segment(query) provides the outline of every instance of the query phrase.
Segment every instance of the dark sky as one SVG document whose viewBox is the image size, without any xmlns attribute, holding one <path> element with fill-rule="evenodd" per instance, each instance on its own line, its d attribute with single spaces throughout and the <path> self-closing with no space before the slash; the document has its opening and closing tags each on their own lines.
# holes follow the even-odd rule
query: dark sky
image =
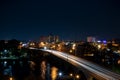
<svg viewBox="0 0 120 80">
<path fill-rule="evenodd" d="M 11 39 L 13 38 L 23 40 L 27 40 L 31 39 L 31 40 L 35 39 L 39 39 L 40 36 L 48 35 L 51 34 L 58 35 L 63 39 L 84 39 L 88 36 L 94 36 L 100 39 L 120 38 L 120 1 L 118 0 L 47 0 L 37 0 L 39 1 L 33 0 L 0 0 L 0 39 Z"/>
</svg>

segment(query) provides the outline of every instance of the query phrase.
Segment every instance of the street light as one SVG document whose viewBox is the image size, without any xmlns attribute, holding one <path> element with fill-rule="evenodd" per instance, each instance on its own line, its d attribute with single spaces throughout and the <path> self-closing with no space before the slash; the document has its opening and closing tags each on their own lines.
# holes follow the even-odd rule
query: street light
<svg viewBox="0 0 120 80">
<path fill-rule="evenodd" d="M 76 46 L 75 42 L 72 46 L 72 49 L 75 50 Z"/>
<path fill-rule="evenodd" d="M 79 79 L 81 77 L 78 75 L 76 75 L 76 78 Z"/>
<path fill-rule="evenodd" d="M 63 75 L 62 72 L 60 72 L 57 74 L 61 77 Z"/>
<path fill-rule="evenodd" d="M 69 74 L 72 78 L 73 74 L 72 73 Z"/>
<path fill-rule="evenodd" d="M 74 53 L 76 57 L 76 45 L 75 42 L 72 46 L 72 48 L 74 52 Z"/>
</svg>

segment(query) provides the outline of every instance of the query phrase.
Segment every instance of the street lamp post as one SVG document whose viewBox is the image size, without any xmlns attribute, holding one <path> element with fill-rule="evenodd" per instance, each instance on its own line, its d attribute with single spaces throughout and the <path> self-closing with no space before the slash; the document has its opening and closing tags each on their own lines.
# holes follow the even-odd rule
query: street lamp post
<svg viewBox="0 0 120 80">
<path fill-rule="evenodd" d="M 74 50 L 74 54 L 76 57 L 76 45 L 75 42 L 72 46 L 73 52 Z"/>
</svg>

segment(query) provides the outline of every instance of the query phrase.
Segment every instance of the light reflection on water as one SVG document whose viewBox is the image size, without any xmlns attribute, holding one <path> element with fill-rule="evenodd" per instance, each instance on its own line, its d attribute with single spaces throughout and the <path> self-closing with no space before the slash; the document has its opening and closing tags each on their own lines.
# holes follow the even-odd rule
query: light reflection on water
<svg viewBox="0 0 120 80">
<path fill-rule="evenodd" d="M 14 80 L 14 78 L 12 77 L 10 77 L 9 80 Z"/>
<path fill-rule="evenodd" d="M 0 80 L 56 80 L 58 75 L 58 68 L 51 65 L 44 60 L 39 63 L 34 62 L 36 61 L 26 61 L 28 62 L 20 61 L 15 62 L 17 61 L 11 61 L 7 62 L 5 61 L 1 62 L 0 69 L 1 67 L 0 72 L 1 75 L 2 74 L 3 77 L 0 76 Z"/>
<path fill-rule="evenodd" d="M 39 76 L 40 78 L 38 79 L 43 80 L 56 80 L 56 79 L 58 75 L 58 68 L 54 67 L 51 67 L 50 64 L 43 60 L 44 61 L 40 62 L 40 72 L 41 72 Z M 32 66 L 32 68 L 34 68 L 36 64 L 33 62 L 31 62 Z M 50 76 L 50 77 L 49 78 L 49 76 Z"/>
<path fill-rule="evenodd" d="M 39 66 L 40 70 L 38 78 L 38 80 L 56 80 L 56 79 L 58 75 L 57 76 L 58 72 L 58 68 L 54 67 L 51 67 L 50 64 L 43 60 L 43 61 L 40 62 L 40 66 Z M 35 66 L 39 65 L 38 64 L 37 64 L 33 61 L 29 61 L 30 65 L 31 73 L 29 77 L 27 78 L 26 79 L 26 80 L 30 78 L 34 80 L 35 80 L 34 70 L 35 72 L 35 69 L 36 71 Z"/>
<path fill-rule="evenodd" d="M 46 71 L 46 62 L 44 61 L 42 61 L 41 64 L 40 68 L 41 66 L 41 78 L 44 79 L 45 79 Z"/>
<path fill-rule="evenodd" d="M 35 64 L 36 66 L 35 62 L 31 61 L 30 62 L 30 67 L 32 71 L 35 70 Z"/>
<path fill-rule="evenodd" d="M 54 67 L 52 67 L 51 70 L 51 76 L 52 80 L 56 80 L 58 72 L 58 68 Z"/>
<path fill-rule="evenodd" d="M 48 63 L 45 62 L 47 61 L 42 61 L 41 64 L 41 78 L 44 80 L 46 80 L 46 76 L 50 76 L 52 80 L 56 80 L 56 79 L 58 75 L 57 76 L 58 72 L 58 68 L 54 67 L 50 67 L 50 64 Z"/>
</svg>

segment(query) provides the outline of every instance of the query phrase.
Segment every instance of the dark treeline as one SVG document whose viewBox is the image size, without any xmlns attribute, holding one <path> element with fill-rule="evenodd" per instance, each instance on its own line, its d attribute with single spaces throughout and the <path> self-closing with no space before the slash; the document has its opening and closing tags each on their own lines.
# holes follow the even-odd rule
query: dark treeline
<svg viewBox="0 0 120 80">
<path fill-rule="evenodd" d="M 13 40 L 6 40 L 8 41 L 4 40 L 0 40 L 0 51 L 2 51 L 6 49 L 8 50 L 13 49 L 17 49 L 20 43 L 20 41 L 15 39 L 11 39 Z"/>
</svg>

